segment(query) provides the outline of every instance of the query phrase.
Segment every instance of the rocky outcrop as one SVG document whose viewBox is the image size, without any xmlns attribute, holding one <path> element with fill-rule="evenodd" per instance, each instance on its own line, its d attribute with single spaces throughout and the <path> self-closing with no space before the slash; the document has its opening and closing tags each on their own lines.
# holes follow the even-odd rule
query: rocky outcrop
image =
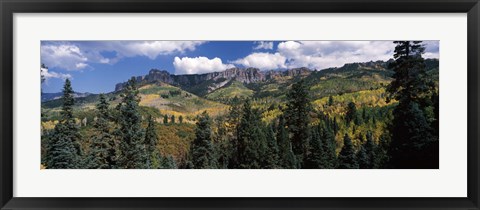
<svg viewBox="0 0 480 210">
<path fill-rule="evenodd" d="M 256 68 L 231 68 L 221 72 L 215 72 L 203 74 L 179 75 L 174 75 L 164 70 L 153 69 L 149 71 L 148 75 L 135 77 L 136 82 L 142 84 L 160 82 L 182 87 L 190 87 L 198 85 L 207 81 L 212 81 L 212 88 L 216 89 L 222 86 L 221 84 L 225 84 L 229 81 L 235 80 L 247 84 L 261 82 L 281 76 L 291 76 L 308 75 L 311 71 L 310 69 L 304 68 L 293 69 L 282 72 L 278 71 L 261 71 Z M 114 91 L 118 91 L 122 89 L 126 83 L 117 83 Z"/>
</svg>

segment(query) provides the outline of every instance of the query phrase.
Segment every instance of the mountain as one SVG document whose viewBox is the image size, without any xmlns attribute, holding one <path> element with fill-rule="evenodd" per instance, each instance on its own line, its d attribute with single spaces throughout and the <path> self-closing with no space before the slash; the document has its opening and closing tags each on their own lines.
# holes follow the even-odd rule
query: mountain
<svg viewBox="0 0 480 210">
<path fill-rule="evenodd" d="M 135 77 L 142 97 L 141 105 L 158 109 L 168 113 L 193 115 L 203 110 L 226 110 L 225 104 L 229 104 L 232 98 L 236 97 L 241 98 L 252 97 L 266 100 L 270 103 L 284 103 L 285 94 L 292 84 L 303 78 L 310 88 L 311 98 L 315 100 L 330 96 L 357 92 L 364 90 L 373 90 L 385 87 L 392 79 L 393 71 L 388 68 L 390 61 L 374 61 L 358 63 L 349 63 L 341 67 L 329 68 L 318 71 L 306 68 L 297 68 L 280 71 L 280 70 L 261 71 L 256 68 L 231 68 L 221 72 L 215 72 L 203 74 L 179 75 L 173 75 L 164 70 L 153 69 L 146 75 Z M 84 107 L 93 107 L 98 100 L 98 95 L 86 93 L 77 93 L 76 105 Z M 42 94 L 42 108 L 55 108 L 61 106 L 61 100 L 54 100 L 60 97 L 62 93 L 52 94 Z M 438 59 L 425 59 L 427 70 L 438 82 Z M 117 83 L 114 91 L 105 95 L 110 99 L 112 104 L 118 103 L 122 89 L 126 83 Z"/>
<path fill-rule="evenodd" d="M 146 84 L 160 82 L 180 87 L 193 93 L 198 95 L 203 96 L 211 92 L 228 84 L 232 81 L 237 81 L 246 84 L 264 82 L 275 78 L 287 76 L 297 76 L 310 74 L 312 70 L 305 68 L 297 68 L 284 71 L 262 71 L 256 68 L 231 68 L 221 72 L 215 72 L 203 74 L 179 75 L 174 75 L 164 70 L 152 69 L 147 75 L 135 77 L 137 83 L 142 84 Z M 125 86 L 126 82 L 116 84 L 115 91 L 119 91 Z"/>
<path fill-rule="evenodd" d="M 63 94 L 63 92 L 51 93 L 46 93 L 42 92 L 41 95 L 41 102 L 44 102 L 61 98 L 61 97 Z M 87 96 L 91 95 L 91 93 L 85 92 L 87 93 L 74 92 L 74 98 L 86 97 Z"/>
</svg>

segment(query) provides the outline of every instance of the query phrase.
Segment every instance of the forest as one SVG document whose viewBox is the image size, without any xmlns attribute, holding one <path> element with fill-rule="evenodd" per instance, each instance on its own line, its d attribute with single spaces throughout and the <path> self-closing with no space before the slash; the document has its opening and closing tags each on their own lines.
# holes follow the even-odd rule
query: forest
<svg viewBox="0 0 480 210">
<path fill-rule="evenodd" d="M 439 169 L 439 110 L 438 59 L 423 59 L 425 48 L 420 41 L 394 41 L 393 58 L 388 61 L 348 64 L 341 68 L 333 68 L 317 71 L 297 69 L 295 74 L 276 76 L 262 82 L 250 83 L 235 81 L 220 81 L 227 85 L 210 92 L 205 87 L 213 81 L 206 81 L 195 86 L 174 85 L 159 81 L 153 82 L 141 81 L 133 77 L 121 86 L 120 90 L 109 93 L 88 95 L 77 97 L 70 80 L 65 78 L 62 94 L 57 98 L 42 102 L 41 169 L 48 169 Z"/>
</svg>

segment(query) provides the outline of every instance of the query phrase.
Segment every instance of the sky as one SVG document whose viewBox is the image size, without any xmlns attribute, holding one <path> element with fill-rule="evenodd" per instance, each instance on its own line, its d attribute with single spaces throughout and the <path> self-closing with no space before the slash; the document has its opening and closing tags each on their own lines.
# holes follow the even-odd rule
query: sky
<svg viewBox="0 0 480 210">
<path fill-rule="evenodd" d="M 198 74 L 221 71 L 234 67 L 254 67 L 263 70 L 282 70 L 291 68 L 304 67 L 319 70 L 331 67 L 340 67 L 347 63 L 375 61 L 380 60 L 385 61 L 393 57 L 394 45 L 392 41 L 41 41 L 41 62 L 49 69 L 42 69 L 41 73 L 46 80 L 42 85 L 42 91 L 46 93 L 60 92 L 66 78 L 70 79 L 75 92 L 104 93 L 113 91 L 116 83 L 126 81 L 133 76 L 147 75 L 150 69 L 166 70 L 172 74 Z M 426 48 L 424 58 L 439 58 L 439 41 L 423 41 Z"/>
</svg>

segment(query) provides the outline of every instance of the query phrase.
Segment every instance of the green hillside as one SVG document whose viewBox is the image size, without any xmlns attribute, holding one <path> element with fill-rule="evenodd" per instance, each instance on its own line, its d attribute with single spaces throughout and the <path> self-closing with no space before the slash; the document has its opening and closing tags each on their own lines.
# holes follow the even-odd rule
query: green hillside
<svg viewBox="0 0 480 210">
<path fill-rule="evenodd" d="M 233 81 L 223 87 L 216 90 L 204 96 L 208 99 L 215 101 L 226 102 L 236 97 L 239 98 L 246 98 L 251 97 L 254 93 L 254 91 L 244 86 L 241 82 L 237 81 Z"/>
</svg>

